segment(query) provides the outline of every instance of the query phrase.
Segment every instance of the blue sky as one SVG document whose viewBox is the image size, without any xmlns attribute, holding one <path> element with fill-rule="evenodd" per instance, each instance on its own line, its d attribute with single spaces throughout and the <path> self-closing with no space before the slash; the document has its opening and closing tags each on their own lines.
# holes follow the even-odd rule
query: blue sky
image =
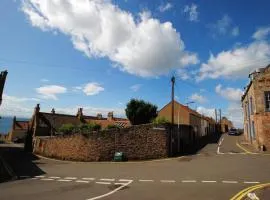
<svg viewBox="0 0 270 200">
<path fill-rule="evenodd" d="M 98 112 L 105 114 L 109 111 L 114 111 L 116 115 L 123 116 L 125 105 L 131 98 L 140 98 L 154 103 L 160 108 L 170 101 L 170 79 L 171 75 L 176 75 L 176 98 L 183 104 L 189 101 L 197 102 L 190 106 L 206 115 L 213 116 L 213 108 L 221 108 L 224 115 L 231 119 L 237 126 L 241 126 L 242 117 L 240 102 L 240 98 L 243 88 L 248 83 L 248 73 L 256 68 L 266 66 L 270 61 L 270 45 L 269 40 L 270 26 L 269 1 L 246 1 L 242 0 L 234 1 L 168 1 L 150 0 L 146 1 L 126 0 L 64 1 L 60 0 L 36 1 L 31 0 L 19 1 L 1 0 L 0 5 L 0 70 L 7 69 L 9 73 L 4 92 L 4 102 L 0 109 L 1 115 L 31 116 L 34 107 L 37 103 L 41 103 L 41 110 L 49 112 L 53 106 L 57 112 L 75 113 L 77 108 L 81 106 L 85 108 L 85 113 L 94 115 Z"/>
</svg>

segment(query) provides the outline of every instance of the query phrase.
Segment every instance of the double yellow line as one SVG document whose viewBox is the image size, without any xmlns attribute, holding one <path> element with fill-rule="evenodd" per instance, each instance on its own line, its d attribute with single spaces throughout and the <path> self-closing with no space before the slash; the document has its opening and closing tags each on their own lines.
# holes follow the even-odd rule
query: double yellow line
<svg viewBox="0 0 270 200">
<path fill-rule="evenodd" d="M 246 197 L 247 194 L 256 190 L 259 189 L 270 186 L 270 183 L 264 183 L 266 184 L 261 184 L 249 187 L 244 189 L 239 192 L 234 196 L 229 200 L 241 200 L 245 197 Z"/>
<path fill-rule="evenodd" d="M 254 153 L 248 150 L 241 145 L 237 142 L 236 145 L 246 153 L 249 154 L 258 155 L 262 155 L 269 156 L 270 154 L 264 153 Z"/>
</svg>

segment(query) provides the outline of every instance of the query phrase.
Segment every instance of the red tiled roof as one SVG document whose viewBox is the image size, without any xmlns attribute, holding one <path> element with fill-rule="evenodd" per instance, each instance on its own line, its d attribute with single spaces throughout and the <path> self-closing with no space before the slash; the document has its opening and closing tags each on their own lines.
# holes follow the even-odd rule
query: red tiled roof
<svg viewBox="0 0 270 200">
<path fill-rule="evenodd" d="M 15 124 L 15 129 L 18 130 L 27 130 L 28 128 L 29 122 L 27 121 L 16 121 Z"/>
</svg>

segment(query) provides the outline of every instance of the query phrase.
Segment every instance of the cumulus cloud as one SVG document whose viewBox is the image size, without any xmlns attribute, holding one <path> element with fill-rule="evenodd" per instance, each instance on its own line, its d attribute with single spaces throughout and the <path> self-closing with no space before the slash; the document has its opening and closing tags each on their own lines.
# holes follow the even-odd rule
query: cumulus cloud
<svg viewBox="0 0 270 200">
<path fill-rule="evenodd" d="M 105 90 L 99 83 L 93 82 L 92 83 L 88 83 L 82 88 L 81 88 L 82 90 L 87 96 L 96 95 Z M 80 88 L 79 86 L 78 88 Z"/>
<path fill-rule="evenodd" d="M 187 80 L 191 78 L 191 77 L 187 71 L 188 70 L 183 69 L 179 69 L 178 71 L 177 69 L 177 74 L 180 79 L 183 80 Z"/>
<path fill-rule="evenodd" d="M 37 27 L 44 31 L 61 32 L 69 36 L 75 48 L 89 57 L 107 57 L 116 64 L 115 65 L 123 71 L 133 74 L 145 77 L 150 76 L 158 76 L 163 74 L 167 74 L 170 70 L 193 64 L 195 59 L 198 63 L 198 59 L 195 54 L 185 51 L 185 47 L 184 43 L 181 39 L 180 35 L 173 26 L 171 22 L 162 23 L 157 19 L 151 17 L 148 12 L 140 13 L 139 19 L 128 12 L 121 9 L 110 1 L 102 0 L 82 0 L 78 1 L 68 0 L 58 0 L 60 1 L 49 0 L 45 1 L 41 0 L 24 0 L 22 4 L 22 9 L 28 18 L 33 27 Z"/>
<path fill-rule="evenodd" d="M 237 47 L 231 50 L 223 51 L 217 54 L 216 56 L 211 53 L 207 63 L 203 63 L 200 68 L 199 74 L 197 78 L 199 81 L 207 78 L 216 79 L 220 77 L 231 78 L 236 78 L 247 77 L 250 72 L 257 68 L 261 67 L 265 67 L 270 61 L 270 44 L 266 41 L 255 41 L 246 46 Z"/>
<path fill-rule="evenodd" d="M 223 89 L 221 84 L 220 84 L 218 85 L 217 85 L 215 89 L 216 93 L 223 97 L 224 98 L 231 101 L 236 101 L 240 102 L 241 97 L 243 93 L 243 91 L 241 89 L 237 88 L 232 88 L 230 87 L 224 88 Z"/>
<path fill-rule="evenodd" d="M 256 39 L 257 40 L 262 40 L 267 38 L 267 37 L 270 33 L 270 27 L 261 27 L 263 28 L 259 28 L 253 35 L 252 38 Z"/>
<path fill-rule="evenodd" d="M 198 21 L 199 12 L 197 10 L 198 6 L 196 4 L 192 3 L 191 5 L 185 5 L 184 10 L 183 9 L 184 13 L 188 14 L 188 17 L 189 21 L 196 21 L 194 22 Z"/>
<path fill-rule="evenodd" d="M 191 95 L 190 98 L 191 100 L 202 104 L 208 101 L 207 100 L 204 96 L 203 96 L 197 93 L 195 93 Z"/>
<path fill-rule="evenodd" d="M 130 87 L 130 88 L 133 92 L 137 92 L 141 87 L 143 85 L 139 84 L 136 84 Z"/>
<path fill-rule="evenodd" d="M 202 106 L 198 106 L 200 107 L 197 107 L 197 112 L 198 112 L 203 115 L 205 116 L 212 117 L 214 120 L 215 118 L 215 108 L 206 108 Z"/>
<path fill-rule="evenodd" d="M 239 27 L 234 27 L 232 30 L 231 34 L 234 36 L 238 36 L 239 34 Z"/>
<path fill-rule="evenodd" d="M 20 97 L 7 95 L 8 94 L 3 94 L 3 100 L 2 104 L 0 108 L 0 112 L 2 116 L 10 116 L 25 117 L 29 117 L 31 116 L 33 112 L 33 108 L 39 99 L 35 98 Z"/>
<path fill-rule="evenodd" d="M 170 3 L 168 2 L 165 4 L 161 4 L 158 8 L 158 9 L 160 12 L 164 12 L 169 10 L 174 6 Z"/>
<path fill-rule="evenodd" d="M 230 103 L 227 109 L 224 114 L 232 121 L 234 126 L 238 128 L 243 128 L 243 111 L 241 106 L 240 103 L 232 102 L 234 103 Z"/>
<path fill-rule="evenodd" d="M 41 95 L 40 96 L 40 97 L 45 99 L 49 99 L 58 100 L 58 99 L 57 95 L 59 94 L 63 94 L 67 92 L 67 89 L 65 87 L 56 85 L 46 85 L 38 88 L 36 88 L 36 92 Z"/>
<path fill-rule="evenodd" d="M 223 35 L 229 35 L 227 34 L 234 36 L 238 36 L 240 31 L 238 26 L 233 26 L 233 22 L 231 18 L 227 15 L 223 15 L 223 17 L 215 23 L 213 24 L 208 25 L 209 29 L 210 28 L 211 34 L 214 38 L 218 38 L 216 37 Z"/>
</svg>

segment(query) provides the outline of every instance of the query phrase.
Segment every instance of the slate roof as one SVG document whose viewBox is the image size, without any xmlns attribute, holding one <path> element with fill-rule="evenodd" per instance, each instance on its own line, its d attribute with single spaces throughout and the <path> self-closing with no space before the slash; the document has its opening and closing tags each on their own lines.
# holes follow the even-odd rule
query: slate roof
<svg viewBox="0 0 270 200">
<path fill-rule="evenodd" d="M 15 128 L 14 126 L 15 130 L 27 130 L 28 128 L 29 122 L 27 121 L 16 121 L 15 124 Z"/>
</svg>

